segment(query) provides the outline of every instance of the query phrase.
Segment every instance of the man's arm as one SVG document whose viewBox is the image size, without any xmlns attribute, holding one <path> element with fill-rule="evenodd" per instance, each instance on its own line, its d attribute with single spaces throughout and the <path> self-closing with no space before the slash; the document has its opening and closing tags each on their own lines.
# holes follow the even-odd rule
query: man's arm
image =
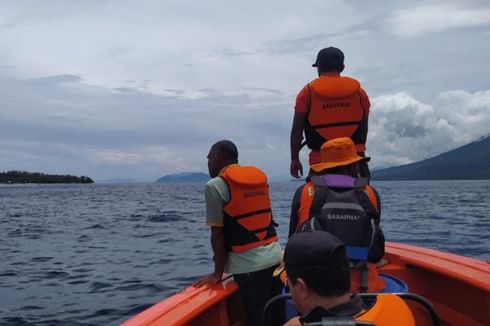
<svg viewBox="0 0 490 326">
<path fill-rule="evenodd" d="M 219 227 L 211 226 L 211 243 L 214 255 L 214 272 L 206 276 L 200 280 L 195 283 L 194 286 L 198 287 L 209 284 L 210 285 L 220 282 L 224 271 L 224 267 L 226 259 L 226 253 L 224 243 L 224 232 L 223 227 Z"/>
<path fill-rule="evenodd" d="M 211 229 L 211 244 L 214 256 L 214 272 L 204 277 L 193 285 L 195 286 L 203 286 L 203 285 L 216 283 L 220 281 L 223 273 L 226 259 L 226 254 L 224 242 L 223 213 L 223 207 L 225 199 L 220 194 L 219 189 L 219 178 L 216 181 L 208 183 L 205 188 L 204 195 L 205 193 L 206 211 L 206 223 Z"/>
<path fill-rule="evenodd" d="M 301 197 L 302 190 L 304 186 L 301 186 L 295 193 L 292 201 L 291 210 L 288 238 L 290 238 L 296 231 L 298 226 L 299 218 L 299 212 Z"/>
<path fill-rule="evenodd" d="M 224 227 L 211 227 L 211 243 L 214 254 L 214 259 L 215 269 L 213 274 L 219 277 L 220 281 L 223 274 L 226 258 L 225 244 L 224 239 Z"/>
<path fill-rule="evenodd" d="M 366 144 L 367 140 L 368 128 L 368 121 L 369 117 L 368 116 L 364 116 L 360 121 L 355 133 L 353 137 L 355 137 L 356 141 L 357 142 L 361 144 Z"/>
<path fill-rule="evenodd" d="M 291 160 L 290 169 L 290 173 L 293 177 L 298 178 L 303 175 L 303 170 L 302 165 L 299 159 L 299 153 L 301 148 L 301 144 L 303 137 L 304 122 L 306 113 L 300 112 L 295 112 L 294 114 L 292 127 L 291 132 L 290 140 Z"/>
<path fill-rule="evenodd" d="M 361 88 L 360 91 L 360 99 L 361 105 L 363 112 L 363 117 L 358 127 L 359 133 L 359 138 L 360 143 L 365 144 L 366 144 L 368 131 L 368 124 L 370 109 L 370 101 L 368 96 L 365 90 Z"/>
</svg>

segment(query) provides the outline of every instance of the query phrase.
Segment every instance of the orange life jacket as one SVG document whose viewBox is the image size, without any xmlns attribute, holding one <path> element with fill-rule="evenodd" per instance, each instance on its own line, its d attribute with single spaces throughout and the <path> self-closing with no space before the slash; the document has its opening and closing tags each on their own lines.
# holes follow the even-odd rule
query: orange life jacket
<svg viewBox="0 0 490 326">
<path fill-rule="evenodd" d="M 351 77 L 337 77 L 319 78 L 311 82 L 308 86 L 310 93 L 311 105 L 306 119 L 305 130 L 306 142 L 309 148 L 319 150 L 321 146 L 324 142 L 335 138 L 344 137 L 350 137 L 356 145 L 357 152 L 365 152 L 365 144 L 360 141 L 355 133 L 364 114 L 360 98 L 360 83 Z"/>
<path fill-rule="evenodd" d="M 230 194 L 230 199 L 224 206 L 224 224 L 225 246 L 228 251 L 241 252 L 277 241 L 277 237 L 272 218 L 268 184 L 266 175 L 262 171 L 255 167 L 234 165 L 227 168 L 219 176 L 224 179 L 228 186 Z"/>
<path fill-rule="evenodd" d="M 356 316 L 356 321 L 361 321 L 370 322 L 376 325 L 382 326 L 386 325 L 415 326 L 415 319 L 410 309 L 405 301 L 395 294 L 388 294 L 378 293 L 376 296 L 376 301 L 374 305 L 367 310 L 362 312 Z"/>
<path fill-rule="evenodd" d="M 384 293 L 375 293 L 373 294 L 363 294 L 357 295 L 362 299 L 361 303 L 364 307 L 360 312 L 352 316 L 347 314 L 347 312 L 326 312 L 327 316 L 321 317 L 321 320 L 311 320 L 307 322 L 303 321 L 303 325 L 319 325 L 323 320 L 328 325 L 354 325 L 355 321 L 360 322 L 367 322 L 371 325 L 386 326 L 390 326 L 394 325 L 401 326 L 415 326 L 415 318 L 407 303 L 398 294 Z M 286 321 L 299 315 L 299 313 L 292 299 L 287 299 L 285 307 Z"/>
</svg>

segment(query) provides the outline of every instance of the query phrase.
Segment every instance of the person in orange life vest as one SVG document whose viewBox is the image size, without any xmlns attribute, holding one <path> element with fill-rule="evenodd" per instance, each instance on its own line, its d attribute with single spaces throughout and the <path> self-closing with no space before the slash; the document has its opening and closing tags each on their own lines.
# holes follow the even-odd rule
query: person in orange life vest
<svg viewBox="0 0 490 326">
<path fill-rule="evenodd" d="M 379 194 L 372 186 L 368 185 L 366 178 L 357 178 L 360 162 L 369 160 L 369 157 L 362 157 L 357 154 L 355 145 L 349 137 L 342 137 L 325 142 L 321 148 L 321 162 L 311 166 L 314 174 L 311 178 L 307 178 L 307 182 L 297 190 L 293 198 L 289 230 L 289 237 L 297 232 L 306 224 L 314 229 L 321 229 L 332 233 L 339 238 L 347 245 L 349 250 L 362 247 L 368 255 L 367 261 L 374 263 L 380 261 L 384 254 L 385 239 L 380 224 L 381 204 Z M 314 220 L 314 225 L 309 222 Z"/>
<path fill-rule="evenodd" d="M 374 303 L 369 303 L 356 294 L 350 294 L 349 260 L 346 255 L 346 248 L 340 240 L 330 233 L 323 231 L 314 231 L 295 233 L 289 240 L 284 251 L 284 265 L 287 275 L 287 282 L 292 299 L 301 316 L 292 318 L 284 326 L 308 325 L 324 321 L 328 323 L 329 319 L 337 325 L 354 325 L 356 320 L 370 322 L 376 325 L 415 325 L 411 311 L 402 299 L 394 295 L 389 298 L 378 296 Z"/>
<path fill-rule="evenodd" d="M 214 255 L 214 272 L 206 276 L 194 285 L 199 286 L 216 283 L 220 281 L 224 272 L 233 274 L 237 284 L 249 325 L 263 325 L 262 311 L 269 298 L 281 292 L 281 284 L 271 275 L 282 259 L 282 251 L 278 242 L 271 211 L 267 179 L 264 173 L 256 167 L 248 166 L 242 166 L 238 164 L 238 151 L 234 143 L 228 140 L 223 140 L 213 144 L 207 157 L 209 173 L 212 179 L 207 183 L 205 189 L 206 211 L 206 224 L 211 227 L 211 242 Z"/>
<path fill-rule="evenodd" d="M 341 77 L 340 73 L 344 70 L 344 54 L 339 48 L 329 47 L 319 51 L 316 62 L 312 66 L 317 68 L 319 77 L 303 87 L 297 96 L 290 139 L 291 160 L 290 167 L 290 174 L 297 179 L 303 174 L 303 168 L 299 158 L 299 153 L 302 147 L 303 131 L 306 138 L 306 143 L 311 150 L 309 157 L 309 166 L 320 162 L 320 147 L 325 141 L 340 137 L 349 137 L 356 143 L 356 151 L 360 156 L 364 156 L 368 127 L 368 118 L 370 106 L 369 98 L 364 89 L 361 88 L 358 81 L 349 77 Z M 360 172 L 362 177 L 369 177 L 369 171 L 366 160 L 360 164 Z"/>
</svg>

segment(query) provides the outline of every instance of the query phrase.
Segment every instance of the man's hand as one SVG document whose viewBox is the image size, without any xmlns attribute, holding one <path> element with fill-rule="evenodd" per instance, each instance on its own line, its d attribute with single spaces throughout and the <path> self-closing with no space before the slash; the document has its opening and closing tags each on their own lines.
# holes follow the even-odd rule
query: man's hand
<svg viewBox="0 0 490 326">
<path fill-rule="evenodd" d="M 282 326 L 301 326 L 300 317 L 295 317 L 291 319 Z"/>
<path fill-rule="evenodd" d="M 223 227 L 217 227 L 211 226 L 211 242 L 214 254 L 214 258 L 215 268 L 213 273 L 205 276 L 193 284 L 194 287 L 200 287 L 206 285 L 210 285 L 215 284 L 221 281 L 224 272 L 224 268 L 226 257 L 226 253 L 224 245 L 224 231 Z"/>
<path fill-rule="evenodd" d="M 301 162 L 298 160 L 292 160 L 291 163 L 290 168 L 290 172 L 291 176 L 296 177 L 294 178 L 299 178 L 303 176 L 303 168 Z M 298 174 L 299 171 L 299 176 Z"/>
<path fill-rule="evenodd" d="M 193 284 L 194 287 L 201 287 L 207 285 L 212 285 L 217 283 L 221 281 L 222 277 L 222 274 L 219 274 L 214 273 L 207 275 Z"/>
</svg>

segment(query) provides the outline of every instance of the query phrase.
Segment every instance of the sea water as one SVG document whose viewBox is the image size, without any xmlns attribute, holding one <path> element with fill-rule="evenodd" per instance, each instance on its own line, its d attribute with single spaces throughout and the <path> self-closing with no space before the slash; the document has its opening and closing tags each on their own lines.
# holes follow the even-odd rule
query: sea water
<svg viewBox="0 0 490 326">
<path fill-rule="evenodd" d="M 208 228 L 204 222 L 205 207 L 202 184 L 164 184 L 112 185 L 95 184 L 91 185 L 16 185 L 0 186 L 0 325 L 116 325 L 153 304 L 187 286 L 204 274 L 212 272 L 213 267 Z M 475 181 L 429 181 L 373 182 L 382 197 L 382 227 L 388 240 L 423 246 L 481 259 L 490 259 L 490 180 Z M 283 248 L 287 238 L 291 202 L 294 192 L 301 182 L 271 183 L 271 195 L 274 218 L 279 224 L 278 232 Z"/>
</svg>

